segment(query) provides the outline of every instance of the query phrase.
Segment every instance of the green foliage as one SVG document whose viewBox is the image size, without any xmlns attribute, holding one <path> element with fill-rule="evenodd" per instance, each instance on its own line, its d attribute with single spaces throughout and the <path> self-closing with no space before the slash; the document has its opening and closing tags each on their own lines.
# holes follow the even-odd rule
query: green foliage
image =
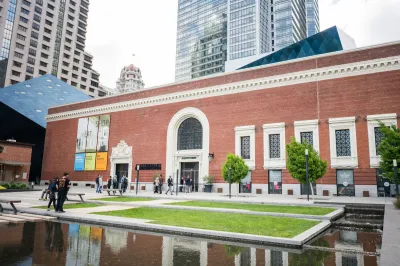
<svg viewBox="0 0 400 266">
<path fill-rule="evenodd" d="M 222 175 L 225 181 L 229 182 L 229 168 L 233 169 L 232 170 L 232 174 L 231 181 L 233 183 L 240 183 L 241 180 L 247 176 L 249 170 L 247 165 L 246 165 L 244 160 L 240 157 L 233 154 L 229 153 L 225 162 L 223 166 L 222 167 Z"/>
<path fill-rule="evenodd" d="M 24 183 L 16 183 L 12 182 L 10 183 L 6 183 L 2 185 L 5 189 L 28 189 L 28 186 Z"/>
<path fill-rule="evenodd" d="M 216 180 L 214 176 L 212 175 L 207 175 L 203 177 L 203 180 L 205 184 L 210 185 L 211 185 L 216 182 Z"/>
<path fill-rule="evenodd" d="M 235 257 L 235 256 L 240 254 L 244 248 L 242 247 L 235 246 L 231 245 L 224 245 L 225 252 L 228 258 L 229 257 Z"/>
<path fill-rule="evenodd" d="M 396 200 L 395 199 L 393 203 L 394 205 L 397 209 L 400 209 L 400 197 L 397 197 Z"/>
<path fill-rule="evenodd" d="M 287 166 L 288 170 L 294 179 L 298 180 L 300 183 L 305 184 L 306 182 L 306 166 L 305 149 L 308 149 L 309 153 L 309 181 L 310 183 L 314 182 L 318 179 L 322 178 L 326 172 L 327 168 L 327 161 L 322 160 L 319 155 L 310 144 L 302 144 L 296 141 L 294 137 L 291 137 L 291 143 L 287 144 L 286 149 L 288 156 Z"/>
<path fill-rule="evenodd" d="M 396 159 L 399 164 L 400 162 L 400 129 L 395 126 L 388 127 L 382 123 L 380 123 L 380 131 L 383 135 L 382 141 L 380 143 L 378 147 L 378 152 L 381 157 L 380 168 L 383 172 L 384 177 L 389 179 L 394 182 L 393 160 Z"/>
<path fill-rule="evenodd" d="M 317 250 L 308 250 L 300 254 L 293 253 L 289 253 L 289 258 L 291 262 L 290 266 L 301 266 L 305 265 L 310 266 L 318 266 L 323 265 L 325 261 L 329 256 L 331 253 L 327 251 Z M 319 239 L 312 244 L 313 246 L 324 247 L 330 248 L 329 244 L 326 240 L 322 239 Z"/>
</svg>

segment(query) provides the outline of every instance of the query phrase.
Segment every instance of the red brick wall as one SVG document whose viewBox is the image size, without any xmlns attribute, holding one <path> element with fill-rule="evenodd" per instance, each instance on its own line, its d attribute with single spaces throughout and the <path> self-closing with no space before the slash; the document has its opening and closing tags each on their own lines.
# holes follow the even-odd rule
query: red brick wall
<svg viewBox="0 0 400 266">
<path fill-rule="evenodd" d="M 236 72 L 224 75 L 219 75 L 215 77 L 206 78 L 182 83 L 163 86 L 151 90 L 147 90 L 140 92 L 121 95 L 110 97 L 74 104 L 49 109 L 49 114 L 53 114 L 62 112 L 103 105 L 149 97 L 163 94 L 214 86 L 229 83 L 265 77 L 325 67 L 343 64 L 353 63 L 363 61 L 400 55 L 400 44 L 393 44 L 391 45 L 331 55 L 330 54 L 320 57 L 292 62 L 290 61 L 279 64 Z"/>
<path fill-rule="evenodd" d="M 30 146 L 7 143 L 2 143 L 4 142 L 0 143 L 0 146 L 2 146 L 6 149 L 1 153 L 0 154 L 0 161 L 8 161 L 26 163 L 30 163 L 31 161 L 32 147 Z"/>
<path fill-rule="evenodd" d="M 267 183 L 268 171 L 263 169 L 263 124 L 285 122 L 286 126 L 286 144 L 294 133 L 293 121 L 319 119 L 320 150 L 322 158 L 330 162 L 329 137 L 329 126 L 327 122 L 328 118 L 354 116 L 358 117 L 356 125 L 359 167 L 355 172 L 355 184 L 375 184 L 375 169 L 369 169 L 368 137 L 366 115 L 393 113 L 400 113 L 400 71 L 387 72 L 283 87 L 183 102 L 125 111 L 111 114 L 110 138 L 109 149 L 116 146 L 120 140 L 125 140 L 133 149 L 133 165 L 160 163 L 165 171 L 166 153 L 166 137 L 168 125 L 174 114 L 185 107 L 197 107 L 208 117 L 210 128 L 210 151 L 216 154 L 210 165 L 210 174 L 216 175 L 218 180 L 221 180 L 221 168 L 227 153 L 234 152 L 235 138 L 234 128 L 238 126 L 255 125 L 256 161 L 256 170 L 252 172 L 253 183 Z M 48 123 L 44 153 L 42 179 L 46 180 L 65 171 L 70 172 L 73 180 L 92 181 L 98 173 L 108 177 L 110 172 L 109 165 L 106 172 L 73 172 L 77 126 L 78 118 Z M 336 184 L 336 171 L 330 168 L 326 175 L 319 183 L 326 184 Z M 141 181 L 151 181 L 152 171 L 141 171 Z M 296 183 L 284 169 L 283 176 L 283 183 Z M 135 171 L 131 176 L 136 177 Z"/>
</svg>

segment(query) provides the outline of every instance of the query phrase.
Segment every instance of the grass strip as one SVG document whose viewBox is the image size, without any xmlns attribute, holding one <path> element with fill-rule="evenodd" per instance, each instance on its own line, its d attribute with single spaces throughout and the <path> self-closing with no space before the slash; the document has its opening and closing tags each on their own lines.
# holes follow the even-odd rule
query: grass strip
<svg viewBox="0 0 400 266">
<path fill-rule="evenodd" d="M 244 214 L 222 213 L 201 211 L 146 208 L 138 208 L 105 212 L 91 213 L 93 214 L 132 218 L 153 220 L 150 223 L 173 226 L 202 229 L 211 230 L 269 236 L 278 237 L 291 238 L 305 231 L 318 224 L 318 221 L 314 221 L 302 219 L 277 217 L 264 216 Z"/>
<path fill-rule="evenodd" d="M 335 208 L 317 207 L 301 206 L 290 206 L 276 205 L 254 204 L 231 203 L 225 202 L 219 202 L 197 201 L 189 201 L 185 202 L 180 202 L 167 204 L 169 205 L 188 206 L 193 207 L 216 208 L 233 209 L 237 209 L 253 211 L 262 212 L 285 213 L 297 214 L 314 215 L 325 215 L 330 213 L 336 210 Z"/>
<path fill-rule="evenodd" d="M 130 197 L 124 197 L 118 196 L 116 197 L 109 197 L 101 198 L 89 199 L 92 200 L 102 201 L 115 202 L 134 202 L 143 201 L 147 201 L 158 200 L 155 198 L 148 198 Z"/>
<path fill-rule="evenodd" d="M 86 208 L 90 208 L 94 207 L 105 206 L 101 204 L 87 203 L 77 203 L 75 204 L 65 204 L 63 205 L 63 209 L 71 209 Z M 47 209 L 47 206 L 38 206 L 34 208 L 43 209 Z"/>
</svg>

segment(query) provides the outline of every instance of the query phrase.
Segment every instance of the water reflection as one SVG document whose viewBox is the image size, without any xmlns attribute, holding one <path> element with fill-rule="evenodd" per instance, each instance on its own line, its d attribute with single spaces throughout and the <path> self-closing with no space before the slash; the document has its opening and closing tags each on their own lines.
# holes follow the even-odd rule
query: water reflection
<svg viewBox="0 0 400 266">
<path fill-rule="evenodd" d="M 4 227 L 0 227 L 0 235 L 5 237 L 0 237 L 0 265 L 151 265 L 174 266 L 208 266 L 217 265 L 250 266 L 266 265 L 275 266 L 320 266 L 324 265 L 349 266 L 377 266 L 378 257 L 357 253 L 342 252 L 339 250 L 349 250 L 374 252 L 380 251 L 381 243 L 381 234 L 373 232 L 359 232 L 332 230 L 313 242 L 311 246 L 340 249 L 335 252 L 311 249 L 305 251 L 272 247 L 249 246 L 240 246 L 236 244 L 216 241 L 211 242 L 203 239 L 185 238 L 138 233 L 115 229 L 105 229 L 93 226 L 48 222 L 28 223 Z"/>
</svg>

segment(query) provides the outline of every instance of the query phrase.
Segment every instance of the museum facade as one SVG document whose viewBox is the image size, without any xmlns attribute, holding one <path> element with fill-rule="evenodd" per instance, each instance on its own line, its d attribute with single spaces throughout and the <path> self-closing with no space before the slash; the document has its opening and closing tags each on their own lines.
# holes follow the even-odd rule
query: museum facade
<svg viewBox="0 0 400 266">
<path fill-rule="evenodd" d="M 241 70 L 235 72 L 161 86 L 143 91 L 119 95 L 51 108 L 48 115 L 42 174 L 42 180 L 48 180 L 67 171 L 75 185 L 85 185 L 94 183 L 96 175 L 100 174 L 105 177 L 126 175 L 134 183 L 139 166 L 140 189 L 152 190 L 152 178 L 155 173 L 162 173 L 164 177 L 189 177 L 193 179 L 195 191 L 201 191 L 203 187 L 202 176 L 213 175 L 217 178 L 212 192 L 227 192 L 228 184 L 222 180 L 221 169 L 228 153 L 234 153 L 241 156 L 249 167 L 248 175 L 238 187 L 241 193 L 284 194 L 300 195 L 305 193 L 304 186 L 293 179 L 287 170 L 285 146 L 293 135 L 298 141 L 309 141 L 328 164 L 327 174 L 312 186 L 318 195 L 382 196 L 390 195 L 390 182 L 383 177 L 379 169 L 380 158 L 376 148 L 382 137 L 377 129 L 380 121 L 388 125 L 398 125 L 400 109 L 400 42 L 376 46 L 315 56 Z"/>
</svg>

